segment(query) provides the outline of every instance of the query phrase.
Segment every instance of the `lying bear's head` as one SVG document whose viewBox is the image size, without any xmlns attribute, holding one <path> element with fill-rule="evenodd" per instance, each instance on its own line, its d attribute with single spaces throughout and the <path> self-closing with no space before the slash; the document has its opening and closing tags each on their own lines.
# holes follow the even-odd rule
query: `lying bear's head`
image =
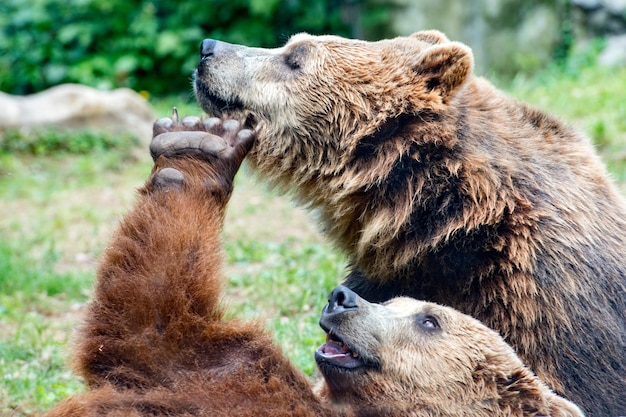
<svg viewBox="0 0 626 417">
<path fill-rule="evenodd" d="M 403 297 L 393 299 L 383 304 L 372 304 L 362 299 L 346 287 L 340 286 L 333 291 L 320 319 L 320 325 L 327 333 L 327 342 L 317 350 L 315 357 L 323 379 L 318 389 L 321 396 L 340 407 L 344 406 L 357 415 L 472 416 L 583 416 L 576 406 L 553 393 L 522 363 L 513 350 L 499 335 L 476 320 L 451 308 Z M 355 410 L 355 404 L 363 405 Z"/>
</svg>

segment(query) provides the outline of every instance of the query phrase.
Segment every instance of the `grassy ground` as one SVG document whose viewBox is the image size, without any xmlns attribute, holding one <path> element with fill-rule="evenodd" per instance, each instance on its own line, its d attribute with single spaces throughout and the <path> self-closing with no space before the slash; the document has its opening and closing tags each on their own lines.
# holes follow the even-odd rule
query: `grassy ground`
<svg viewBox="0 0 626 417">
<path fill-rule="evenodd" d="M 66 366 L 69 342 L 89 297 L 95 263 L 120 217 L 132 204 L 135 190 L 143 181 L 151 168 L 147 151 L 120 149 L 94 151 L 85 155 L 56 154 L 35 156 L 17 153 L 0 153 L 0 416 L 29 416 L 45 410 L 62 398 L 83 388 Z M 344 260 L 323 243 L 304 213 L 292 207 L 288 199 L 269 193 L 245 171 L 240 172 L 226 222 L 224 239 L 229 257 L 228 274 L 230 278 L 226 296 L 231 314 L 250 318 L 261 317 L 274 332 L 276 339 L 296 363 L 309 374 L 315 372 L 311 352 L 324 339 L 317 325 L 318 315 L 330 289 L 339 281 L 344 269 Z M 617 180 L 626 182 L 626 70 L 587 68 L 570 75 L 551 71 L 538 78 L 517 80 L 506 88 L 513 95 L 547 109 L 587 131 L 594 139 Z M 168 115 L 172 105 L 178 105 L 181 114 L 200 114 L 196 106 L 176 97 L 154 103 L 158 115 Z"/>
</svg>

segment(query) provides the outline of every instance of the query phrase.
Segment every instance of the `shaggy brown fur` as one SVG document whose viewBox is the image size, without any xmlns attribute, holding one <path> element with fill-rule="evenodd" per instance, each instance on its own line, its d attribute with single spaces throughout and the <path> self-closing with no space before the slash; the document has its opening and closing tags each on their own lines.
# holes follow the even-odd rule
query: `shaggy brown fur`
<svg viewBox="0 0 626 417">
<path fill-rule="evenodd" d="M 230 195 L 233 177 L 253 139 L 251 131 L 239 131 L 239 123 L 232 121 L 222 123 L 213 118 L 207 122 L 209 132 L 225 136 L 224 140 L 202 132 L 166 133 L 154 139 L 152 149 L 157 158 L 151 178 L 147 181 L 133 210 L 125 218 L 104 256 L 98 273 L 94 296 L 76 346 L 75 369 L 87 382 L 88 391 L 65 401 L 49 412 L 48 416 L 281 416 L 315 416 L 330 415 L 313 394 L 310 383 L 302 373 L 295 369 L 258 324 L 224 320 L 218 303 L 222 281 L 222 256 L 220 238 L 225 206 Z M 157 126 L 157 132 L 181 128 L 176 126 Z"/>
<path fill-rule="evenodd" d="M 453 306 L 498 330 L 540 377 L 556 390 L 584 406 L 590 416 L 626 415 L 626 207 L 587 138 L 547 115 L 504 95 L 485 80 L 472 76 L 473 57 L 470 49 L 432 30 L 391 40 L 368 42 L 325 36 L 296 35 L 282 48 L 267 50 L 204 40 L 194 86 L 199 103 L 210 114 L 248 115 L 248 122 L 267 121 L 248 159 L 254 168 L 277 187 L 292 192 L 301 203 L 315 211 L 327 236 L 348 255 L 352 267 L 345 284 L 370 301 L 382 301 L 401 294 Z"/>
<path fill-rule="evenodd" d="M 140 193 L 139 201 L 127 216 L 105 254 L 97 278 L 95 293 L 77 343 L 75 368 L 88 384 L 88 391 L 60 403 L 47 416 L 323 416 L 354 417 L 377 416 L 452 417 L 473 416 L 508 417 L 525 416 L 582 417 L 576 406 L 557 396 L 528 371 L 502 339 L 476 321 L 452 309 L 408 299 L 397 299 L 383 306 L 369 304 L 344 287 L 334 290 L 322 315 L 321 326 L 333 332 L 315 355 L 324 377 L 315 396 L 307 379 L 290 364 L 259 324 L 224 320 L 218 303 L 222 280 L 220 232 L 234 174 L 253 139 L 252 131 L 239 131 L 239 122 L 212 119 L 203 122 L 193 118 L 184 120 L 183 127 L 165 118 L 156 124 L 156 133 L 190 128 L 194 131 L 160 133 L 150 146 L 156 161 L 153 173 Z"/>
<path fill-rule="evenodd" d="M 317 350 L 316 359 L 324 379 L 317 388 L 318 395 L 338 408 L 359 416 L 389 416 L 442 417 L 447 416 L 498 417 L 546 416 L 559 417 L 582 417 L 582 412 L 575 405 L 556 395 L 529 370 L 525 367 L 514 352 L 495 331 L 487 328 L 476 320 L 451 308 L 407 298 L 395 298 L 382 305 L 368 303 L 346 287 L 338 287 L 331 294 L 328 305 L 323 311 L 320 323 L 329 333 L 326 344 Z"/>
</svg>

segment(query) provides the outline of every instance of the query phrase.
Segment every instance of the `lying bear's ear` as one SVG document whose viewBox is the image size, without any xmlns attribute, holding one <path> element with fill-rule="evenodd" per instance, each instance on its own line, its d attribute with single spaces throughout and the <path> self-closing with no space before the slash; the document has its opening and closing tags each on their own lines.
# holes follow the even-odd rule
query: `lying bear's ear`
<svg viewBox="0 0 626 417">
<path fill-rule="evenodd" d="M 445 34 L 437 30 L 425 30 L 423 31 L 416 32 L 411 35 L 411 39 L 412 38 L 425 42 L 429 43 L 434 45 L 444 43 L 449 41 Z"/>
<path fill-rule="evenodd" d="M 450 100 L 469 77 L 471 75 L 473 66 L 473 55 L 470 48 L 463 44 L 456 42 L 449 42 L 443 44 L 430 47 L 426 49 L 418 56 L 418 60 L 414 69 L 420 79 L 425 81 L 426 88 L 439 94 L 444 103 Z"/>
</svg>

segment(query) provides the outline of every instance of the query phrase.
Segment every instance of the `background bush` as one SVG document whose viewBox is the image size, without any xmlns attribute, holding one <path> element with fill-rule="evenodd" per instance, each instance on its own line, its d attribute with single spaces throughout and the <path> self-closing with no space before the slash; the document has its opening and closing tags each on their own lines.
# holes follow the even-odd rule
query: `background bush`
<svg viewBox="0 0 626 417">
<path fill-rule="evenodd" d="M 1 0 L 0 8 L 0 90 L 13 94 L 25 94 L 35 92 L 60 83 L 75 82 L 102 88 L 125 86 L 159 95 L 189 91 L 190 75 L 197 64 L 199 44 L 203 38 L 210 37 L 230 42 L 263 47 L 273 47 L 282 44 L 291 34 L 302 31 L 350 36 L 352 20 L 341 1 L 323 0 L 183 0 Z M 381 4 L 377 7 L 369 7 L 362 17 L 373 30 L 380 31 L 386 21 L 385 8 Z"/>
</svg>

